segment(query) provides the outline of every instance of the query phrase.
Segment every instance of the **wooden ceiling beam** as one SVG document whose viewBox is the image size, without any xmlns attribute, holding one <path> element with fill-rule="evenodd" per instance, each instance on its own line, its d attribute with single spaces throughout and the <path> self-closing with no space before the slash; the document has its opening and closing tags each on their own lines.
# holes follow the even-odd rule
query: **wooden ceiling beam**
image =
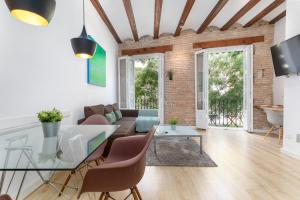
<svg viewBox="0 0 300 200">
<path fill-rule="evenodd" d="M 117 42 L 118 43 L 122 43 L 122 42 L 116 31 L 113 26 L 106 14 L 104 10 L 100 4 L 98 0 L 90 0 L 92 4 L 103 21 L 106 25 L 109 30 L 114 37 Z"/>
<path fill-rule="evenodd" d="M 231 46 L 244 45 L 248 45 L 259 42 L 264 42 L 264 36 L 256 36 L 254 37 L 250 37 L 240 38 L 221 40 L 211 41 L 195 43 L 193 44 L 193 48 L 195 49 L 200 48 L 204 49 L 209 48 L 224 47 Z"/>
<path fill-rule="evenodd" d="M 197 31 L 197 34 L 199 34 L 205 31 L 205 30 L 209 25 L 222 9 L 228 2 L 230 0 L 219 0 L 215 7 L 213 9 L 202 24 Z"/>
<path fill-rule="evenodd" d="M 250 10 L 262 0 L 249 0 L 249 2 L 234 15 L 220 30 L 223 31 L 227 30 L 242 17 Z"/>
<path fill-rule="evenodd" d="M 276 8 L 284 2 L 286 0 L 276 0 L 272 3 L 262 11 L 258 14 L 252 19 L 247 23 L 243 26 L 246 28 L 251 26 L 260 20 Z"/>
<path fill-rule="evenodd" d="M 187 0 L 186 4 L 178 24 L 176 30 L 174 34 L 174 36 L 179 36 L 188 16 L 194 4 L 195 0 Z"/>
<path fill-rule="evenodd" d="M 284 11 L 277 16 L 268 23 L 273 24 L 274 24 L 279 21 L 286 16 L 286 10 Z"/>
<path fill-rule="evenodd" d="M 155 0 L 155 10 L 154 25 L 154 39 L 158 39 L 159 35 L 160 23 L 161 18 L 161 14 L 162 8 L 163 0 Z"/>
<path fill-rule="evenodd" d="M 133 11 L 131 3 L 131 0 L 123 0 L 123 2 L 126 12 L 130 25 L 134 39 L 135 41 L 139 41 L 139 40 L 136 24 Z"/>
<path fill-rule="evenodd" d="M 148 47 L 145 48 L 131 49 L 122 50 L 121 52 L 122 56 L 128 55 L 129 56 L 144 54 L 159 53 L 163 53 L 174 50 L 173 49 L 173 45 L 166 45 L 162 46 Z"/>
</svg>

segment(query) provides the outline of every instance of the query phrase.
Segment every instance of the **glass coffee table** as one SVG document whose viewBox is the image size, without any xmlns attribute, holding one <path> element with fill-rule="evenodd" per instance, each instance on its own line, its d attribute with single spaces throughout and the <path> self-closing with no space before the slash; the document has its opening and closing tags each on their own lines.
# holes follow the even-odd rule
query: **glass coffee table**
<svg viewBox="0 0 300 200">
<path fill-rule="evenodd" d="M 160 126 L 155 126 L 156 130 L 154 137 L 154 148 L 155 156 L 157 153 L 156 145 L 156 141 L 158 138 L 167 137 L 184 137 L 188 139 L 191 137 L 198 137 L 200 141 L 200 153 L 202 156 L 203 152 L 203 135 L 197 131 L 191 126 L 183 126 L 177 125 L 175 129 L 174 129 L 169 125 L 158 125 Z"/>
</svg>

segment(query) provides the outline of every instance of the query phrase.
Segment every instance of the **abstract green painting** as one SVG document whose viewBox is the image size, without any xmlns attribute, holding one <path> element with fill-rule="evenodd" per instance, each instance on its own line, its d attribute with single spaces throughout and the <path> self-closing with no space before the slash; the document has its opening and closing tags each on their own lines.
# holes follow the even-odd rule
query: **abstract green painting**
<svg viewBox="0 0 300 200">
<path fill-rule="evenodd" d="M 87 63 L 88 67 L 87 78 L 88 84 L 96 85 L 97 86 L 106 87 L 106 53 L 104 49 L 98 44 L 97 43 L 96 51 L 93 57 L 94 58 L 88 59 Z M 90 36 L 88 37 L 94 41 L 96 41 Z"/>
</svg>

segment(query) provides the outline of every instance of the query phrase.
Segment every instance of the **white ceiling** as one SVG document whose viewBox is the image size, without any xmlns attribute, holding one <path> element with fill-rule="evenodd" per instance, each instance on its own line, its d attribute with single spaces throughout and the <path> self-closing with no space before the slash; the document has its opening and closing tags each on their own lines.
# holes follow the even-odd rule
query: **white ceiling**
<svg viewBox="0 0 300 200">
<path fill-rule="evenodd" d="M 99 1 L 115 29 L 122 40 L 133 38 L 129 23 L 123 3 L 123 0 L 99 0 Z M 147 35 L 153 36 L 154 26 L 154 20 L 155 0 L 131 0 L 132 7 L 135 19 L 139 37 Z M 163 0 L 163 3 L 160 26 L 160 34 L 165 33 L 174 33 L 187 0 Z M 183 28 L 184 29 L 192 29 L 197 30 L 209 14 L 219 0 L 196 0 Z M 230 18 L 246 4 L 250 0 L 229 0 L 229 1 L 217 16 L 210 24 L 212 26 L 222 27 Z M 245 24 L 275 0 L 262 0 L 238 21 L 238 23 Z M 285 10 L 286 5 L 284 3 L 265 16 L 263 19 L 269 21 Z"/>
</svg>

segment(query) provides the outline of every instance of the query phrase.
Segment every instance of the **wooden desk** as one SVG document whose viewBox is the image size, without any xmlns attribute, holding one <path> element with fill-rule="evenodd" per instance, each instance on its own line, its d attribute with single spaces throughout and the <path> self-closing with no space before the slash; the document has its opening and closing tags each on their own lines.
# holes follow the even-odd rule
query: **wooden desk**
<svg viewBox="0 0 300 200">
<path fill-rule="evenodd" d="M 270 109 L 274 111 L 281 112 L 282 112 L 284 111 L 284 107 L 281 105 L 255 105 L 255 108 L 264 110 L 265 109 Z"/>
</svg>

